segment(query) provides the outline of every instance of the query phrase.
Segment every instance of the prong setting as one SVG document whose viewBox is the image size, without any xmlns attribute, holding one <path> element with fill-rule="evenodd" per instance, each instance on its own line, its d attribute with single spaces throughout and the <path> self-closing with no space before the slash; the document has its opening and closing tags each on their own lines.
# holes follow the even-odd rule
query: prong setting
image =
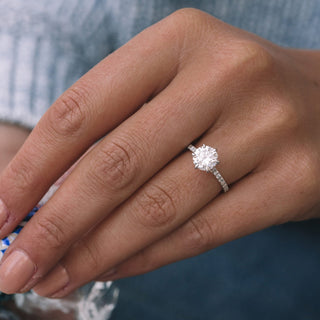
<svg viewBox="0 0 320 320">
<path fill-rule="evenodd" d="M 209 146 L 207 146 L 203 144 L 201 147 L 197 148 L 190 144 L 188 148 L 192 153 L 193 158 L 193 162 L 196 169 L 207 172 L 211 172 L 216 178 L 220 184 L 224 192 L 226 192 L 230 189 L 228 185 L 220 173 L 216 168 L 216 167 L 219 163 L 217 150 Z"/>
<path fill-rule="evenodd" d="M 210 172 L 212 171 L 219 162 L 218 159 L 218 155 L 217 150 L 209 146 L 207 146 L 203 144 L 203 145 L 192 152 L 193 158 L 193 162 L 195 166 L 195 168 L 203 171 Z"/>
</svg>

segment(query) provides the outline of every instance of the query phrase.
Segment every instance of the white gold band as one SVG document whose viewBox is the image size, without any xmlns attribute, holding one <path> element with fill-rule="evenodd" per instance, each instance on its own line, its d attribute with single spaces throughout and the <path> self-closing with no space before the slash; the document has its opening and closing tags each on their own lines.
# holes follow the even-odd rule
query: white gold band
<svg viewBox="0 0 320 320">
<path fill-rule="evenodd" d="M 216 168 L 215 168 L 210 172 L 212 172 L 220 184 L 224 191 L 225 192 L 227 192 L 229 190 L 229 186 L 228 185 L 224 179 Z"/>
</svg>

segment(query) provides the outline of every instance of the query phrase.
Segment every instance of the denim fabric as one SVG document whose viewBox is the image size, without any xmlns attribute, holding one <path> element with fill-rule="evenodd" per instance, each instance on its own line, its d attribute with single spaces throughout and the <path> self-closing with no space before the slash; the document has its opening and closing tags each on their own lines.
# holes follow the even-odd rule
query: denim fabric
<svg viewBox="0 0 320 320">
<path fill-rule="evenodd" d="M 315 220 L 301 223 L 292 223 L 271 228 L 232 242 L 220 247 L 200 256 L 170 265 L 149 274 L 121 280 L 116 283 L 120 290 L 120 299 L 117 307 L 111 319 L 114 320 L 219 320 L 320 320 L 320 305 L 319 300 L 320 276 L 319 272 L 320 262 L 319 248 L 320 238 L 320 222 Z"/>
<path fill-rule="evenodd" d="M 317 33 L 320 28 L 320 0 L 314 0 L 162 0 L 54 0 L 1 0 L 0 8 L 0 120 L 17 123 L 32 128 L 55 99 L 85 72 L 105 56 L 126 42 L 140 31 L 176 10 L 185 7 L 193 7 L 201 9 L 231 24 L 253 32 L 278 44 L 294 47 L 320 48 L 320 38 Z"/>
</svg>

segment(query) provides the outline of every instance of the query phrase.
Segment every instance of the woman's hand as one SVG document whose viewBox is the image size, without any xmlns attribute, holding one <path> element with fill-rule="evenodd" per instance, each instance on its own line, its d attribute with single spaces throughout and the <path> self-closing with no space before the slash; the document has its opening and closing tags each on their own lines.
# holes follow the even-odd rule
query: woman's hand
<svg viewBox="0 0 320 320">
<path fill-rule="evenodd" d="M 230 26 L 202 12 L 186 8 L 177 12 L 146 30 L 98 64 L 59 98 L 42 118 L 21 150 L 2 175 L 0 181 L 0 196 L 7 209 L 1 212 L 1 236 L 7 235 L 39 200 L 53 182 L 61 175 L 99 139 L 105 137 L 84 156 L 53 197 L 30 222 L 7 252 L 0 268 L 0 290 L 9 293 L 28 290 L 34 287 L 39 294 L 54 297 L 61 297 L 93 279 L 106 280 L 144 273 L 169 263 L 199 254 L 229 241 L 275 224 L 316 217 L 320 194 L 320 53 L 282 48 L 254 35 Z M 221 194 L 221 186 L 213 175 L 194 169 L 191 152 L 185 149 L 192 142 L 198 146 L 204 143 L 218 149 L 220 163 L 217 168 L 231 187 L 229 192 Z"/>
</svg>

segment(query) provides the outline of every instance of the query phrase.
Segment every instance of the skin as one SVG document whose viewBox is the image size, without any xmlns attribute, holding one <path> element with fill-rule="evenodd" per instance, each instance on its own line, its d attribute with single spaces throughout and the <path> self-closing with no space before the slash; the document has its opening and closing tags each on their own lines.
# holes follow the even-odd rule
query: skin
<svg viewBox="0 0 320 320">
<path fill-rule="evenodd" d="M 1 152 L 0 163 L 0 172 L 2 172 L 18 151 L 28 136 L 29 135 L 29 131 L 23 128 L 21 128 L 8 124 L 0 123 L 0 148 Z"/>
<path fill-rule="evenodd" d="M 282 48 L 254 35 L 228 25 L 199 10 L 182 9 L 147 29 L 124 46 L 103 60 L 78 81 L 57 100 L 43 117 L 14 159 L 0 177 L 0 197 L 6 205 L 8 217 L 0 232 L 1 236 L 7 235 L 39 200 L 49 187 L 99 139 L 103 137 L 77 164 L 57 192 L 24 229 L 6 254 L 0 268 L 0 290 L 9 293 L 34 289 L 38 294 L 55 298 L 62 297 L 91 280 L 110 280 L 144 273 L 176 261 L 197 255 L 232 240 L 273 225 L 317 217 L 320 211 L 320 113 L 320 52 Z M 197 146 L 206 144 L 217 148 L 220 162 L 218 169 L 230 186 L 230 191 L 224 194 L 214 175 L 193 169 L 191 153 L 185 149 L 192 142 Z M 6 260 L 16 252 L 21 259 L 10 269 Z M 22 264 L 28 260 L 29 276 L 22 276 Z"/>
</svg>

